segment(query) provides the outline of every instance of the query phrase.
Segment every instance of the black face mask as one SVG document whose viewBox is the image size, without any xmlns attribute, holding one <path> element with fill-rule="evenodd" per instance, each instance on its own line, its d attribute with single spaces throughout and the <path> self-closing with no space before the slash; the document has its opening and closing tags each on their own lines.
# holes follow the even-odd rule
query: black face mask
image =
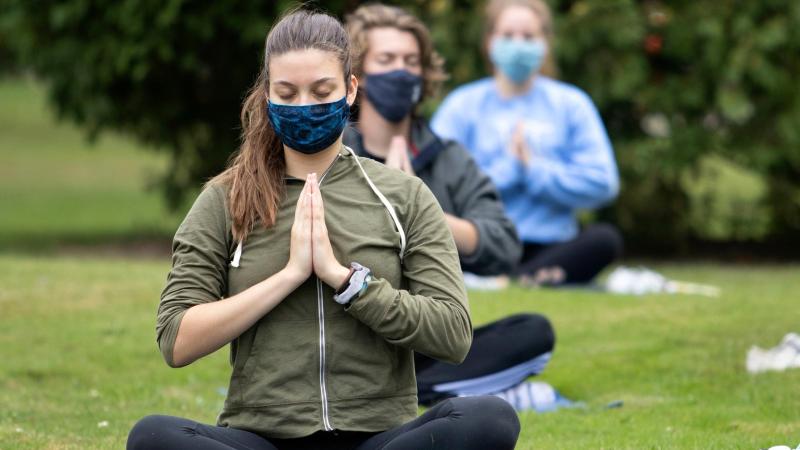
<svg viewBox="0 0 800 450">
<path fill-rule="evenodd" d="M 422 77 L 411 73 L 405 70 L 397 70 L 378 74 L 366 74 L 366 94 L 367 98 L 381 116 L 390 122 L 399 122 L 409 115 L 414 106 L 418 103 L 421 97 L 422 85 Z"/>
</svg>

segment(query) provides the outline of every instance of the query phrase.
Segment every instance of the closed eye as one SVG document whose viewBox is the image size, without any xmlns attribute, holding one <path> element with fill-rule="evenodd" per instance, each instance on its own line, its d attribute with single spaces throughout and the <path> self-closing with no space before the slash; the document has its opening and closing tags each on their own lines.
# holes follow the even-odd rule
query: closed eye
<svg viewBox="0 0 800 450">
<path fill-rule="evenodd" d="M 332 91 L 327 91 L 323 92 L 314 92 L 315 97 L 322 99 L 329 97 Z"/>
</svg>

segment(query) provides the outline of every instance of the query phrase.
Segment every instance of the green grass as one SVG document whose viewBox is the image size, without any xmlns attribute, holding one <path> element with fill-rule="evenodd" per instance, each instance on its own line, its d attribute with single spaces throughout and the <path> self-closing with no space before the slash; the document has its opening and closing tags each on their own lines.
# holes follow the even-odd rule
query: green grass
<svg viewBox="0 0 800 450">
<path fill-rule="evenodd" d="M 140 147 L 117 135 L 104 135 L 93 145 L 88 142 L 85 135 L 74 126 L 57 122 L 46 107 L 43 87 L 29 80 L 0 79 L 0 198 L 0 248 L 22 248 L 47 249 L 61 244 L 82 243 L 104 243 L 170 237 L 179 222 L 180 215 L 167 213 L 159 193 L 146 187 L 167 167 L 165 155 Z"/>
<path fill-rule="evenodd" d="M 182 214 L 167 214 L 159 194 L 144 188 L 167 165 L 163 155 L 143 149 L 118 135 L 103 136 L 93 147 L 75 127 L 58 123 L 46 111 L 42 86 L 23 80 L 0 80 L 0 331 L 0 449 L 122 448 L 130 426 L 147 413 L 166 413 L 212 423 L 222 405 L 229 374 L 226 351 L 221 351 L 184 369 L 168 369 L 156 349 L 154 327 L 157 302 L 168 268 L 168 258 L 156 260 L 33 255 L 22 250 L 49 250 L 65 244 L 100 244 L 170 237 Z M 763 448 L 774 444 L 800 444 L 800 370 L 751 376 L 744 371 L 744 358 L 749 345 L 774 346 L 787 331 L 798 331 L 800 266 L 728 266 L 694 264 L 656 266 L 671 277 L 721 285 L 724 294 L 717 299 L 682 296 L 625 297 L 582 291 L 529 291 L 513 288 L 503 293 L 472 293 L 471 304 L 476 326 L 518 311 L 540 311 L 552 319 L 559 339 L 554 358 L 542 377 L 570 398 L 585 402 L 588 408 L 522 415 L 523 430 L 518 448 Z M 621 399 L 625 406 L 606 411 L 604 404 Z"/>
<path fill-rule="evenodd" d="M 800 269 L 796 266 L 722 266 L 687 264 L 656 267 L 672 277 L 721 285 L 724 294 L 717 300 L 690 296 L 650 296 L 641 298 L 575 291 L 510 290 L 504 293 L 472 293 L 471 306 L 476 325 L 519 311 L 540 311 L 551 317 L 559 337 L 554 358 L 541 378 L 557 387 L 564 395 L 587 403 L 587 409 L 522 415 L 523 430 L 518 448 L 764 448 L 777 444 L 800 444 L 800 370 L 751 376 L 744 371 L 744 358 L 749 345 L 773 346 L 786 332 L 797 329 L 797 312 L 800 307 Z M 0 421 L 0 448 L 122 448 L 128 431 L 138 418 L 150 413 L 166 413 L 212 423 L 224 400 L 218 389 L 228 386 L 227 351 L 222 351 L 183 369 L 169 369 L 162 361 L 154 341 L 155 309 L 168 267 L 167 260 L 84 259 L 71 257 L 46 258 L 0 253 Z M 613 400 L 624 400 L 623 408 L 607 410 L 602 407 Z"/>
</svg>

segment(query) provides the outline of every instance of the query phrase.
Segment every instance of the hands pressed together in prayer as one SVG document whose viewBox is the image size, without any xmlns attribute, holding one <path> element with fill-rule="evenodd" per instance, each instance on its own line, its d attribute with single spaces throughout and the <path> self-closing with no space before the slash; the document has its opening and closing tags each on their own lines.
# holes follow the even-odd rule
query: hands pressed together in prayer
<svg viewBox="0 0 800 450">
<path fill-rule="evenodd" d="M 301 282 L 306 280 L 312 273 L 317 275 L 322 281 L 335 289 L 339 288 L 348 278 L 350 270 L 342 265 L 335 257 L 329 238 L 324 215 L 324 205 L 319 186 L 317 175 L 313 173 L 308 175 L 303 189 L 300 194 L 296 205 L 295 218 L 291 233 L 290 255 L 287 269 Z"/>
<path fill-rule="evenodd" d="M 392 168 L 400 170 L 412 176 L 416 176 L 410 159 L 408 153 L 408 145 L 405 137 L 399 135 L 393 137 L 390 143 L 390 147 L 385 161 L 385 165 Z"/>
<path fill-rule="evenodd" d="M 508 146 L 508 152 L 520 161 L 523 165 L 528 166 L 531 161 L 531 153 L 525 141 L 524 126 L 522 122 L 518 122 L 514 129 L 513 134 Z"/>
</svg>

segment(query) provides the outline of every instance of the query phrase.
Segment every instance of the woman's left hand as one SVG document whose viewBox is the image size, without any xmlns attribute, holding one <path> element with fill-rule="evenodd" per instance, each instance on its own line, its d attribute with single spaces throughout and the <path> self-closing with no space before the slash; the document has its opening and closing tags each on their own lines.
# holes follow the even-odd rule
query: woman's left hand
<svg viewBox="0 0 800 450">
<path fill-rule="evenodd" d="M 511 141 L 510 141 L 508 150 L 510 154 L 520 161 L 523 165 L 528 166 L 530 163 L 530 155 L 531 153 L 525 142 L 524 124 L 521 121 L 517 123 L 514 129 Z"/>
<path fill-rule="evenodd" d="M 312 249 L 313 269 L 316 275 L 324 282 L 335 289 L 337 289 L 346 281 L 351 270 L 341 265 L 334 255 L 328 234 L 324 216 L 324 205 L 319 186 L 318 180 L 316 174 L 311 174 L 309 177 L 312 199 Z"/>
</svg>

